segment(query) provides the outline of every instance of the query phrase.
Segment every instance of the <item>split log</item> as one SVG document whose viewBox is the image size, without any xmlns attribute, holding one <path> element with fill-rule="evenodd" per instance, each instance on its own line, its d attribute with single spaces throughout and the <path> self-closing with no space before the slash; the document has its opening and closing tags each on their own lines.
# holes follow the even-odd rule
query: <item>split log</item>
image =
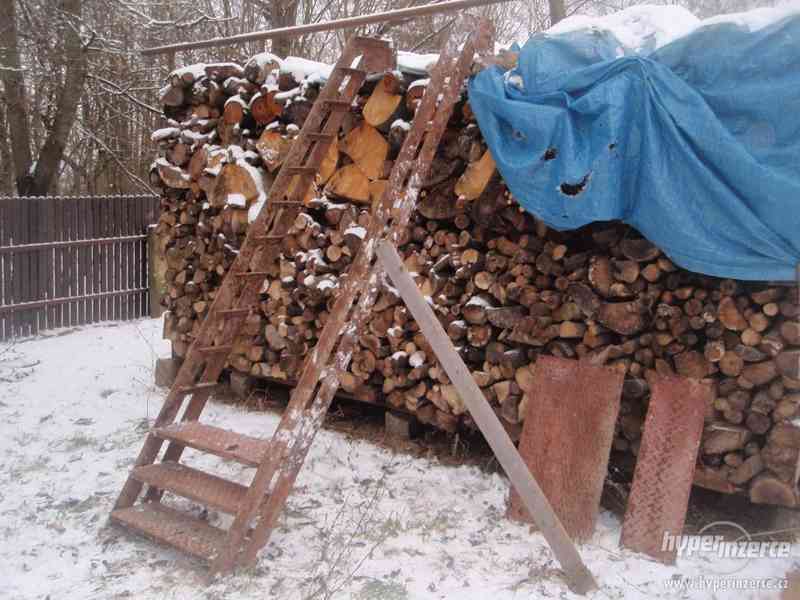
<svg viewBox="0 0 800 600">
<path fill-rule="evenodd" d="M 278 93 L 277 87 L 270 89 L 264 89 L 253 97 L 250 101 L 248 109 L 250 113 L 257 123 L 263 125 L 271 123 L 281 115 L 283 111 L 283 107 L 275 98 Z"/>
<path fill-rule="evenodd" d="M 343 153 L 350 157 L 364 175 L 371 180 L 380 179 L 384 169 L 384 163 L 388 154 L 389 144 L 376 128 L 365 121 L 360 125 L 352 130 L 346 135 L 340 148 Z"/>
<path fill-rule="evenodd" d="M 455 187 L 455 192 L 457 196 L 465 198 L 467 200 L 473 200 L 479 197 L 486 188 L 496 171 L 495 162 L 488 148 L 483 154 L 480 159 L 470 164 L 465 172 L 459 179 Z"/>
<path fill-rule="evenodd" d="M 281 68 L 282 62 L 280 58 L 270 53 L 265 52 L 254 56 L 248 60 L 242 71 L 242 75 L 249 81 L 254 84 L 261 85 L 265 83 L 270 75 Z"/>
<path fill-rule="evenodd" d="M 352 201 L 358 204 L 368 205 L 371 201 L 370 188 L 370 180 L 354 162 L 339 168 L 328 181 L 325 187 L 325 193 L 329 194 L 335 198 Z"/>
<path fill-rule="evenodd" d="M 375 86 L 363 109 L 363 116 L 366 123 L 375 128 L 386 131 L 391 123 L 404 116 L 404 84 L 397 74 L 389 72 L 385 74 Z"/>
</svg>

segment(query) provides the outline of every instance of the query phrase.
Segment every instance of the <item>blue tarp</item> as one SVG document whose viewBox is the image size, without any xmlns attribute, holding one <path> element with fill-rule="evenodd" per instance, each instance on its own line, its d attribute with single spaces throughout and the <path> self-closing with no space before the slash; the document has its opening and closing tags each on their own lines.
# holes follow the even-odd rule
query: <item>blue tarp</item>
<svg viewBox="0 0 800 600">
<path fill-rule="evenodd" d="M 521 204 L 556 229 L 574 229 L 595 221 L 619 219 L 635 227 L 683 268 L 711 275 L 750 280 L 791 280 L 800 258 L 800 17 L 790 17 L 754 32 L 730 23 L 703 27 L 651 53 L 619 52 L 620 44 L 611 33 L 585 30 L 558 35 L 534 34 L 521 51 L 517 68 L 504 74 L 497 66 L 483 71 L 469 83 L 470 102 L 484 136 L 506 184 Z"/>
</svg>

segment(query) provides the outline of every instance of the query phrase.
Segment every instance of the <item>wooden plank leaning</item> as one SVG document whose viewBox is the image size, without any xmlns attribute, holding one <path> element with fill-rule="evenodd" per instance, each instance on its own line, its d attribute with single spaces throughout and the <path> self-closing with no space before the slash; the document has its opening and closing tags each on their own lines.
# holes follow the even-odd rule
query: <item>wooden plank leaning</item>
<svg viewBox="0 0 800 600">
<path fill-rule="evenodd" d="M 385 240 L 378 243 L 376 251 L 380 262 L 397 289 L 438 359 L 503 468 L 565 571 L 569 588 L 577 594 L 585 594 L 598 587 L 593 576 L 584 563 L 549 502 L 483 394 L 473 379 L 467 367 L 456 351 L 444 329 L 406 269 L 393 244 Z"/>
</svg>

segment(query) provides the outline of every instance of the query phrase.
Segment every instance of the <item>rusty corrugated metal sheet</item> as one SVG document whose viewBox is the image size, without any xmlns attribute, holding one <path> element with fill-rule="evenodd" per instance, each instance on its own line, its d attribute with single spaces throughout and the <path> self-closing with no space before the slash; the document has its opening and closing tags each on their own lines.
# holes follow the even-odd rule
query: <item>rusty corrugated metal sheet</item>
<svg viewBox="0 0 800 600">
<path fill-rule="evenodd" d="M 535 367 L 535 387 L 528 404 L 519 450 L 533 475 L 538 481 L 570 536 L 576 539 L 588 539 L 594 531 L 618 412 L 624 376 L 614 370 L 580 361 L 547 356 L 539 357 Z M 516 492 L 512 489 L 508 513 L 510 518 L 527 522 L 532 521 Z"/>
<path fill-rule="evenodd" d="M 621 545 L 646 554 L 664 563 L 673 564 L 676 558 L 676 548 L 666 549 L 663 544 L 664 534 L 678 535 L 682 533 L 704 421 L 706 406 L 711 400 L 712 391 L 710 385 L 694 380 L 678 377 L 653 378 L 650 383 L 652 392 L 636 467 L 633 484 L 623 524 Z"/>
</svg>

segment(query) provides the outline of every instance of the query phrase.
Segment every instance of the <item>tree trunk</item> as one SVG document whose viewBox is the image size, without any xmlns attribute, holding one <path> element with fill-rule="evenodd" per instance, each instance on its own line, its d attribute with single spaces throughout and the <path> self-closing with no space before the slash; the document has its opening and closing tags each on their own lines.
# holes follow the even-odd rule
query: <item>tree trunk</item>
<svg viewBox="0 0 800 600">
<path fill-rule="evenodd" d="M 552 26 L 562 20 L 566 17 L 566 13 L 565 4 L 564 0 L 548 0 L 549 4 L 550 16 L 550 25 Z"/>
<path fill-rule="evenodd" d="M 0 72 L 6 97 L 14 172 L 17 190 L 20 195 L 26 195 L 30 186 L 30 169 L 32 162 L 31 141 L 24 84 L 24 75 L 21 66 L 16 20 L 16 2 L 12 0 L 1 0 L 0 5 L 0 21 L 5 29 L 4 40 L 0 53 L 2 60 Z"/>
<path fill-rule="evenodd" d="M 63 50 L 65 65 L 65 73 L 63 83 L 58 93 L 55 115 L 46 140 L 40 152 L 33 175 L 32 195 L 47 195 L 52 188 L 56 179 L 69 134 L 75 120 L 87 73 L 87 53 L 78 34 L 82 11 L 82 0 L 64 0 L 62 5 L 63 17 L 60 26 L 63 31 Z"/>
<path fill-rule="evenodd" d="M 47 195 L 57 178 L 69 134 L 75 120 L 87 73 L 87 57 L 85 49 L 78 33 L 82 15 L 82 0 L 63 0 L 61 7 L 61 19 L 56 23 L 61 34 L 64 65 L 64 77 L 56 98 L 56 109 L 38 158 L 34 163 L 32 158 L 30 124 L 27 113 L 23 72 L 20 68 L 20 55 L 15 17 L 15 2 L 7 0 L 2 3 L 3 22 L 8 24 L 6 48 L 3 63 L 2 78 L 8 101 L 12 150 L 18 194 L 23 196 L 34 195 Z"/>
<path fill-rule="evenodd" d="M 9 196 L 14 194 L 15 187 L 13 159 L 11 155 L 11 150 L 8 144 L 2 143 L 0 146 L 0 195 Z M 7 111 L 5 106 L 0 105 L 0 139 L 4 140 L 8 140 L 9 136 L 6 117 Z"/>
<path fill-rule="evenodd" d="M 272 0 L 271 5 L 271 22 L 272 28 L 288 27 L 294 25 L 296 20 L 297 4 L 297 0 Z M 272 39 L 272 45 L 271 52 L 282 57 L 286 57 L 291 54 L 292 46 L 292 37 L 277 37 Z"/>
</svg>

